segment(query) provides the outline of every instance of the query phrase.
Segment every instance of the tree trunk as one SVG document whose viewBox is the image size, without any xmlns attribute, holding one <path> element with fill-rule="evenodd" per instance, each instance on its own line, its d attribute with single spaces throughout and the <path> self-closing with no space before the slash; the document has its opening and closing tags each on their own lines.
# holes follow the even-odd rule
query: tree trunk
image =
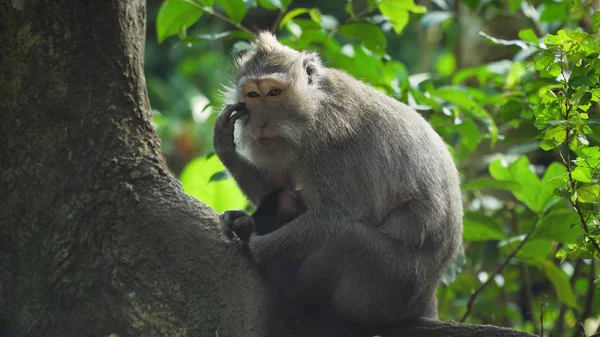
<svg viewBox="0 0 600 337">
<path fill-rule="evenodd" d="M 256 268 L 238 242 L 228 242 L 218 229 L 215 212 L 184 193 L 179 183 L 169 172 L 160 152 L 160 142 L 153 128 L 142 67 L 145 23 L 145 2 L 138 0 L 75 1 L 1 0 L 0 8 L 0 231 L 0 329 L 23 336 L 192 336 L 352 336 L 357 330 L 339 323 L 324 322 L 320 316 L 298 319 Z M 388 334 L 412 333 L 416 336 L 466 336 L 488 331 L 489 336 L 526 336 L 508 329 L 435 322 L 420 322 Z"/>
</svg>

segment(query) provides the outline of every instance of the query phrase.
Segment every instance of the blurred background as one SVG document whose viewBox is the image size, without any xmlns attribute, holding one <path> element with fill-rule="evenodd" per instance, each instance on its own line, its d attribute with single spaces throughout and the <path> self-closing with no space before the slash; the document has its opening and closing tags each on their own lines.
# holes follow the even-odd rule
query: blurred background
<svg viewBox="0 0 600 337">
<path fill-rule="evenodd" d="M 600 51 L 598 1 L 452 0 L 417 1 L 393 0 L 245 0 L 165 1 L 149 0 L 145 63 L 147 85 L 155 122 L 170 169 L 181 180 L 186 191 L 220 212 L 249 206 L 212 151 L 213 122 L 222 105 L 221 88 L 229 82 L 233 55 L 247 49 L 249 35 L 243 30 L 275 29 L 281 41 L 295 48 L 319 51 L 326 65 L 342 69 L 415 108 L 426 117 L 447 142 L 462 176 L 465 206 L 465 252 L 447 274 L 438 294 L 441 319 L 507 326 L 549 336 L 589 336 L 598 329 L 600 300 L 596 288 L 596 235 L 600 192 L 597 188 L 599 127 L 598 111 L 600 64 L 597 60 Z M 574 106 L 572 113 L 551 104 Z"/>
</svg>

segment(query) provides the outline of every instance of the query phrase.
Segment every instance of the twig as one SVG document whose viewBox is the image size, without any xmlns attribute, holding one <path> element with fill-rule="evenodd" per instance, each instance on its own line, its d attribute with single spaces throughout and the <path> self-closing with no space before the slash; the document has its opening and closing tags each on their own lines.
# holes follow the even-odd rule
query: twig
<svg viewBox="0 0 600 337">
<path fill-rule="evenodd" d="M 500 274 L 510 261 L 518 252 L 524 245 L 532 234 L 536 227 L 534 224 L 529 232 L 525 237 L 519 244 L 507 257 L 500 267 L 491 275 L 488 278 L 480 287 L 475 290 L 469 299 L 466 312 L 460 320 L 460 322 L 464 322 L 469 315 L 472 309 L 475 300 L 479 293 L 492 282 L 495 276 Z"/>
<path fill-rule="evenodd" d="M 531 276 L 529 272 L 529 269 L 526 263 L 522 262 L 521 267 L 523 283 L 523 287 L 522 288 L 524 293 L 525 301 L 527 301 L 526 308 L 531 312 L 524 312 L 525 316 L 532 321 L 534 330 L 534 334 L 539 335 L 539 328 L 535 322 L 535 316 L 533 308 L 534 298 L 532 289 L 532 285 Z"/>
<path fill-rule="evenodd" d="M 547 302 L 542 301 L 540 307 L 540 332 L 540 337 L 544 337 L 544 324 L 543 320 L 544 314 L 544 308 L 547 304 Z"/>
<path fill-rule="evenodd" d="M 595 260 L 592 258 L 590 266 L 590 272 L 588 282 L 588 288 L 586 294 L 586 299 L 583 310 L 582 315 L 581 313 L 580 323 L 583 334 L 585 337 L 584 321 L 591 315 L 592 311 L 593 302 L 595 285 L 594 283 L 595 279 Z M 579 336 L 579 330 L 574 330 L 572 337 L 576 337 Z"/>
<path fill-rule="evenodd" d="M 561 303 L 560 308 L 559 315 L 557 319 L 554 327 L 550 335 L 554 337 L 559 337 L 563 336 L 564 324 L 564 318 L 568 309 L 568 307 L 563 303 Z M 583 264 L 582 260 L 577 260 L 575 264 L 573 272 L 570 279 L 570 285 L 572 288 L 575 282 L 578 277 Z"/>
<path fill-rule="evenodd" d="M 288 8 L 283 8 L 281 9 L 280 9 L 277 17 L 276 20 L 271 28 L 271 33 L 275 33 L 287 9 Z"/>
<path fill-rule="evenodd" d="M 227 16 L 220 13 L 216 11 L 212 8 L 201 4 L 191 0 L 186 0 L 186 2 L 191 4 L 199 8 L 205 12 L 218 18 L 253 36 L 257 36 L 256 35 L 253 31 L 239 23 L 232 20 Z"/>
</svg>

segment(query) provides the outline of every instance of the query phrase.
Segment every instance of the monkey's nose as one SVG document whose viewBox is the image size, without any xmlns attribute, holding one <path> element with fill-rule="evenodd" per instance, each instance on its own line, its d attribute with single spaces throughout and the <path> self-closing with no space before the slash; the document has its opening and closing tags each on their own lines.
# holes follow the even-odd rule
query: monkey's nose
<svg viewBox="0 0 600 337">
<path fill-rule="evenodd" d="M 260 127 L 263 127 L 267 125 L 267 120 L 259 120 L 255 123 Z"/>
</svg>

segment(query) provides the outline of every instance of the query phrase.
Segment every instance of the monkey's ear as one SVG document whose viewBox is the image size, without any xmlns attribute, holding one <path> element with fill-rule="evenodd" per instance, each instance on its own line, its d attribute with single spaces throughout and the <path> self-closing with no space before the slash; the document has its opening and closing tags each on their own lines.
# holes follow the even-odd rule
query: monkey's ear
<svg viewBox="0 0 600 337">
<path fill-rule="evenodd" d="M 320 58 L 315 54 L 311 53 L 306 56 L 303 61 L 303 66 L 306 73 L 308 77 L 308 83 L 313 84 L 316 77 L 320 75 L 322 71 L 322 66 Z"/>
</svg>

